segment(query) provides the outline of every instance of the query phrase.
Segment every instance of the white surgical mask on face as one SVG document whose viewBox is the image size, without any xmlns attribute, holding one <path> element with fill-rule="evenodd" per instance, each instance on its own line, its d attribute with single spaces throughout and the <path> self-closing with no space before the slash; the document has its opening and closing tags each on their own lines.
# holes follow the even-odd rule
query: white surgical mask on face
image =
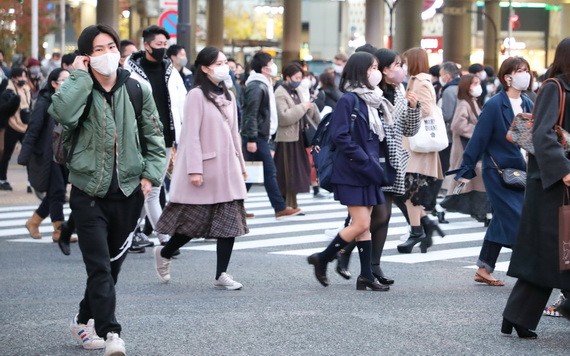
<svg viewBox="0 0 570 356">
<path fill-rule="evenodd" d="M 230 78 L 229 70 L 229 66 L 227 64 L 214 67 L 213 70 L 212 78 L 219 83 L 220 82 L 224 81 Z"/>
<path fill-rule="evenodd" d="M 481 80 L 485 80 L 487 77 L 487 73 L 484 71 L 482 71 L 478 73 L 478 75 L 480 79 Z"/>
<path fill-rule="evenodd" d="M 271 70 L 269 74 L 273 77 L 277 77 L 278 75 L 278 68 L 276 64 L 274 63 L 273 63 L 267 67 L 271 68 L 269 69 Z"/>
<path fill-rule="evenodd" d="M 408 74 L 408 66 L 405 62 L 402 66 L 402 68 L 404 71 L 405 76 L 409 75 Z"/>
<path fill-rule="evenodd" d="M 477 97 L 481 96 L 483 90 L 481 85 L 477 85 L 477 86 L 470 89 L 470 95 L 474 97 L 475 98 L 479 98 Z"/>
<path fill-rule="evenodd" d="M 378 70 L 376 69 L 369 72 L 368 77 L 369 83 L 372 87 L 376 87 L 380 82 L 382 78 L 382 73 Z"/>
<path fill-rule="evenodd" d="M 440 83 L 442 87 L 446 85 L 448 83 L 443 79 L 444 78 L 440 76 L 439 79 L 439 83 Z"/>
<path fill-rule="evenodd" d="M 187 57 L 180 57 L 182 58 L 178 58 L 178 65 L 182 67 L 185 67 L 187 65 L 188 61 Z"/>
<path fill-rule="evenodd" d="M 228 76 L 228 78 L 224 80 L 224 85 L 225 83 L 226 88 L 231 89 L 233 86 L 233 82 L 231 78 L 231 77 Z"/>
<path fill-rule="evenodd" d="M 336 64 L 333 66 L 335 73 L 336 73 L 340 75 L 340 73 L 341 75 L 344 67 Z"/>
<path fill-rule="evenodd" d="M 104 76 L 110 76 L 117 71 L 119 64 L 120 57 L 120 53 L 116 52 L 109 52 L 99 56 L 88 57 L 90 58 L 90 63 L 91 68 L 100 74 Z"/>
<path fill-rule="evenodd" d="M 527 90 L 530 84 L 531 77 L 529 73 L 525 72 L 521 72 L 511 75 L 512 80 L 511 81 L 511 85 L 514 89 L 522 91 Z"/>
<path fill-rule="evenodd" d="M 308 78 L 303 78 L 300 83 L 300 86 L 305 89 L 307 89 L 311 88 L 312 84 L 311 80 Z"/>
</svg>

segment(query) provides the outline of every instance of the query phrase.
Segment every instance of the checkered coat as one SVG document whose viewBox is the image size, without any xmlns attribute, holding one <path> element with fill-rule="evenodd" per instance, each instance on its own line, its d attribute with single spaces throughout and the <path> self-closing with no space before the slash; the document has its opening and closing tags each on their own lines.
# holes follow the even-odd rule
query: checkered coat
<svg viewBox="0 0 570 356">
<path fill-rule="evenodd" d="M 410 108 L 404 95 L 401 89 L 396 87 L 394 101 L 394 112 L 392 113 L 394 120 L 394 125 L 390 126 L 383 122 L 386 134 L 386 138 L 389 151 L 389 161 L 392 166 L 397 172 L 396 179 L 393 185 L 388 187 L 383 187 L 383 191 L 401 195 L 405 193 L 404 180 L 405 173 L 410 154 L 402 145 L 402 136 L 410 137 L 414 135 L 418 132 L 420 125 L 420 114 L 419 103 L 417 108 Z M 380 117 L 384 120 L 384 116 Z"/>
</svg>

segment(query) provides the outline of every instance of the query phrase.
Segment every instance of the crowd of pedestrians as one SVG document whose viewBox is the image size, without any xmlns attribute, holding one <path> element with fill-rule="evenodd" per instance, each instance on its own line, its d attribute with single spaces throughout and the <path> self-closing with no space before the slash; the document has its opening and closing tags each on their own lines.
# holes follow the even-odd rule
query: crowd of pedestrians
<svg viewBox="0 0 570 356">
<path fill-rule="evenodd" d="M 169 44 L 170 34 L 163 28 L 154 25 L 144 29 L 141 49 L 104 24 L 84 28 L 74 54 L 53 53 L 44 63 L 31 59 L 10 68 L 2 64 L 0 79 L 0 190 L 11 190 L 7 167 L 18 141 L 22 147 L 17 163 L 28 167 L 30 188 L 41 194 L 42 202 L 25 224 L 32 238 L 40 239 L 39 225 L 49 216 L 53 225 L 52 239 L 68 255 L 70 242 L 78 241 L 87 273 L 85 293 L 70 327 L 74 340 L 87 349 L 105 349 L 105 355 L 124 355 L 126 351 L 121 335 L 122 327 L 115 317 L 117 277 L 128 252 L 142 252 L 155 244 L 147 237 L 154 233 L 159 242 L 152 253 L 159 281 L 169 283 L 172 260 L 192 238 L 216 239 L 217 259 L 213 286 L 228 290 L 239 290 L 244 286 L 227 273 L 236 237 L 249 233 L 244 202 L 249 187 L 246 162 L 261 161 L 263 184 L 277 220 L 305 215 L 297 200 L 297 194 L 312 191 L 315 198 L 325 197 L 319 187 L 311 150 L 317 150 L 312 139 L 325 112 L 332 112 L 328 131 L 336 150 L 331 177 L 333 198 L 347 207 L 348 217 L 325 250 L 307 257 L 318 282 L 328 287 L 327 265 L 337 258 L 336 272 L 346 279 L 352 278 L 347 266 L 354 246 L 361 258 L 356 290 L 388 291 L 395 282 L 379 267 L 394 204 L 403 212 L 410 229 L 397 247 L 399 253 L 412 253 L 417 244 L 423 254 L 433 245 L 434 233 L 444 238 L 445 211 L 465 213 L 487 226 L 473 281 L 498 288 L 505 283 L 492 275 L 502 247 L 514 250 L 508 274 L 518 279 L 506 305 L 501 332 L 510 334 L 514 328 L 520 338 L 534 338 L 541 314 L 570 317 L 570 278 L 558 269 L 558 208 L 570 183 L 570 162 L 553 130 L 561 101 L 556 87 L 550 81 L 539 90 L 528 61 L 520 57 L 508 57 L 497 71 L 476 63 L 465 69 L 450 61 L 430 68 L 426 50 L 414 47 L 402 53 L 365 44 L 350 56 L 340 53 L 323 73 L 311 73 L 302 61 L 283 63 L 281 73 L 272 56 L 260 50 L 243 66 L 213 46 L 201 49 L 191 67 L 184 47 Z M 535 113 L 534 136 L 535 154 L 527 153 L 505 137 L 516 114 Z M 553 63 L 544 77 L 557 79 L 565 90 L 570 91 L 570 38 L 559 43 Z M 528 171 L 526 190 L 514 190 L 502 182 L 501 173 L 505 167 Z M 444 135 L 438 149 L 419 149 L 417 138 L 423 130 L 443 130 Z M 60 127 L 65 155 L 59 162 L 53 134 Z M 72 184 L 69 199 L 72 214 L 66 223 L 63 214 L 67 183 Z M 562 290 L 555 306 L 546 307 L 553 288 Z M 565 110 L 563 128 L 570 130 L 569 110 Z"/>
</svg>

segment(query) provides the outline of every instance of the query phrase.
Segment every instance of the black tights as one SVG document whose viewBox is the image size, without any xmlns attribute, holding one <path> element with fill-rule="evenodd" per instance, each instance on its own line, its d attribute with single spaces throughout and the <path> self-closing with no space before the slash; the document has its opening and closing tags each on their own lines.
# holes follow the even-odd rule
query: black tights
<svg viewBox="0 0 570 356">
<path fill-rule="evenodd" d="M 230 238 L 218 238 L 216 249 L 217 255 L 216 274 L 215 279 L 218 279 L 222 273 L 226 271 L 229 264 L 235 240 L 235 236 Z M 191 237 L 181 234 L 175 233 L 170 239 L 161 251 L 161 257 L 171 259 L 175 251 L 182 247 L 191 240 Z"/>
<path fill-rule="evenodd" d="M 371 263 L 372 266 L 377 266 L 379 265 L 385 242 L 386 242 L 390 218 L 391 218 L 391 209 L 394 196 L 392 193 L 384 193 L 385 197 L 385 204 L 374 206 L 371 215 L 371 224 L 370 228 L 372 244 Z M 349 258 L 356 244 L 356 241 L 353 241 L 343 249 L 343 253 Z M 376 274 L 376 270 L 374 267 L 373 270 Z"/>
</svg>

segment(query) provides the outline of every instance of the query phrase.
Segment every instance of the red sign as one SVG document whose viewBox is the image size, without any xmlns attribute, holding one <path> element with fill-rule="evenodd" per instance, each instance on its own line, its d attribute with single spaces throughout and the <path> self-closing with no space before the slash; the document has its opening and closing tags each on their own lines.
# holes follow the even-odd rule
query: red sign
<svg viewBox="0 0 570 356">
<path fill-rule="evenodd" d="M 159 16 L 158 21 L 158 25 L 165 28 L 172 38 L 176 38 L 177 30 L 178 14 L 177 10 L 166 10 Z"/>
</svg>

